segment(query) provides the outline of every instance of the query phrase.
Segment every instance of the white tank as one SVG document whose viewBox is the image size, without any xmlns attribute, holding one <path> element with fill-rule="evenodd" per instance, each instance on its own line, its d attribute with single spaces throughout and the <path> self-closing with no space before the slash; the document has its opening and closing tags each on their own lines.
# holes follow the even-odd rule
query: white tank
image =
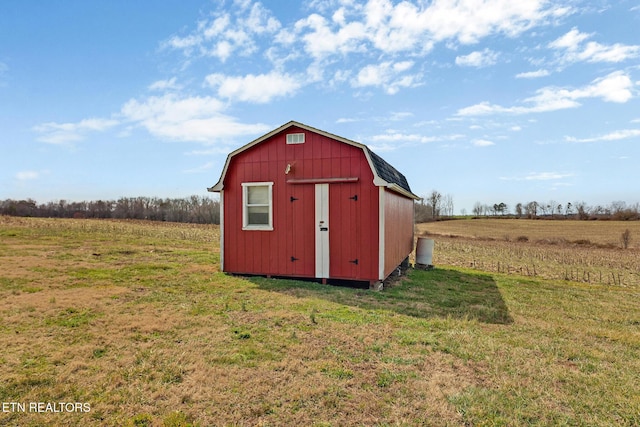
<svg viewBox="0 0 640 427">
<path fill-rule="evenodd" d="M 423 265 L 428 266 L 432 265 L 432 260 L 434 245 L 434 240 L 426 238 L 419 237 L 417 242 L 416 253 L 416 263 Z"/>
</svg>

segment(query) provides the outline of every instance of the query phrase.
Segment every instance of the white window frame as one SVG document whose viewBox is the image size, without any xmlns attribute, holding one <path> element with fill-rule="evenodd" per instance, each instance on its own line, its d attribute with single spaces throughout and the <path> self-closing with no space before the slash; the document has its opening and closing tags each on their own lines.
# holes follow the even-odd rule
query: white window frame
<svg viewBox="0 0 640 427">
<path fill-rule="evenodd" d="M 246 183 L 241 183 L 242 187 L 242 203 L 243 207 L 242 211 L 243 215 L 243 225 L 242 230 L 273 231 L 273 182 L 248 182 Z M 259 186 L 268 186 L 268 204 L 255 204 L 249 205 L 248 200 L 249 187 L 256 187 Z M 268 224 L 249 224 L 249 207 L 268 206 Z"/>
<path fill-rule="evenodd" d="M 286 135 L 286 144 L 303 144 L 305 141 L 305 133 L 291 133 Z"/>
</svg>

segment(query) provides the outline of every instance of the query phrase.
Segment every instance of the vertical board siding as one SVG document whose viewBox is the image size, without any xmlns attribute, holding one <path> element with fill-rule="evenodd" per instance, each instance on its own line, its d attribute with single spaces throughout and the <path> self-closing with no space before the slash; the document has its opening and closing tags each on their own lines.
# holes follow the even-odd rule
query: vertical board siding
<svg viewBox="0 0 640 427">
<path fill-rule="evenodd" d="M 223 206 L 225 232 L 223 236 L 224 254 L 224 271 L 234 273 L 302 277 L 315 277 L 315 199 L 314 184 L 290 184 L 288 180 L 358 177 L 356 182 L 329 184 L 330 234 L 330 278 L 362 280 L 377 280 L 379 275 L 379 188 L 373 185 L 373 175 L 363 149 L 293 126 L 234 156 L 231 160 L 224 179 Z M 384 230 L 386 242 L 384 270 L 387 274 L 405 258 L 411 250 L 413 231 L 413 201 L 388 191 L 385 207 L 386 226 Z M 242 230 L 242 182 L 273 182 L 273 231 Z M 286 133 L 305 133 L 305 144 L 286 144 Z M 287 175 L 284 171 L 289 163 L 292 167 Z M 349 198 L 358 195 L 357 202 Z M 357 259 L 359 264 L 348 262 Z"/>
<path fill-rule="evenodd" d="M 385 277 L 392 273 L 395 268 L 413 251 L 413 243 L 414 239 L 413 230 L 414 225 L 413 218 L 414 201 L 391 191 L 385 191 L 385 201 L 384 210 L 385 214 L 384 249 L 384 273 Z"/>
<path fill-rule="evenodd" d="M 361 205 L 357 201 L 348 199 L 359 192 L 361 185 L 344 183 L 330 185 L 330 258 L 330 275 L 335 278 L 356 279 L 360 276 L 361 259 L 359 238 L 361 233 L 360 229 L 365 228 L 367 224 L 357 223 L 361 219 L 360 210 Z M 356 259 L 360 260 L 357 265 L 352 261 Z"/>
<path fill-rule="evenodd" d="M 298 277 L 313 277 L 315 270 L 315 189 L 313 185 L 289 185 L 290 194 L 297 199 L 293 202 L 289 201 L 291 216 L 287 218 L 284 227 L 291 231 L 290 244 L 291 251 L 290 260 L 292 255 L 296 260 L 291 262 L 291 275 Z"/>
<path fill-rule="evenodd" d="M 343 279 L 362 280 L 373 280 L 377 279 L 378 261 L 378 210 L 371 210 L 372 205 L 377 207 L 378 192 L 376 187 L 367 183 L 330 184 L 330 216 L 331 232 L 330 241 L 331 277 Z M 357 201 L 352 199 L 354 195 L 358 197 Z M 358 263 L 352 262 L 357 259 Z"/>
</svg>

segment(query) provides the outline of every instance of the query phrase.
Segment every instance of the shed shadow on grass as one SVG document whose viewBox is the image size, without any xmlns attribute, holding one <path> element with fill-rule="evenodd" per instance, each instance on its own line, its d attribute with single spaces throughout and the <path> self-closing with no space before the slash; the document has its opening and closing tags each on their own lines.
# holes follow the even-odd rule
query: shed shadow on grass
<svg viewBox="0 0 640 427">
<path fill-rule="evenodd" d="M 410 270 L 408 276 L 396 282 L 382 291 L 378 292 L 347 286 L 323 285 L 310 281 L 282 279 L 269 279 L 262 277 L 247 278 L 261 289 L 279 292 L 302 298 L 318 298 L 337 303 L 369 310 L 388 310 L 404 315 L 420 318 L 448 317 L 464 319 L 473 319 L 481 322 L 495 324 L 508 324 L 513 322 L 495 281 L 491 275 L 484 273 L 469 274 L 451 269 L 438 268 L 428 271 Z"/>
</svg>

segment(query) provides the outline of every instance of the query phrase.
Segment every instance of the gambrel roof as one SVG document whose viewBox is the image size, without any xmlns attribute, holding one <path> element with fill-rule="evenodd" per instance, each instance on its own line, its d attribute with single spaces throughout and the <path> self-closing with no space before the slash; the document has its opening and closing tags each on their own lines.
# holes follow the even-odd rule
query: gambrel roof
<svg viewBox="0 0 640 427">
<path fill-rule="evenodd" d="M 223 182 L 231 160 L 234 156 L 249 149 L 254 146 L 287 129 L 291 127 L 295 127 L 319 134 L 346 144 L 354 146 L 362 149 L 374 176 L 374 185 L 379 186 L 383 186 L 389 189 L 412 199 L 420 199 L 411 190 L 407 180 L 405 176 L 383 159 L 372 151 L 365 145 L 312 127 L 295 121 L 291 121 L 235 150 L 228 155 L 219 181 L 213 186 L 207 189 L 211 192 L 218 192 L 222 190 L 224 186 Z"/>
<path fill-rule="evenodd" d="M 392 183 L 397 185 L 408 192 L 411 192 L 408 182 L 405 176 L 378 155 L 373 152 L 367 147 L 365 146 L 367 152 L 370 157 L 373 164 L 377 175 L 388 183 Z"/>
</svg>

